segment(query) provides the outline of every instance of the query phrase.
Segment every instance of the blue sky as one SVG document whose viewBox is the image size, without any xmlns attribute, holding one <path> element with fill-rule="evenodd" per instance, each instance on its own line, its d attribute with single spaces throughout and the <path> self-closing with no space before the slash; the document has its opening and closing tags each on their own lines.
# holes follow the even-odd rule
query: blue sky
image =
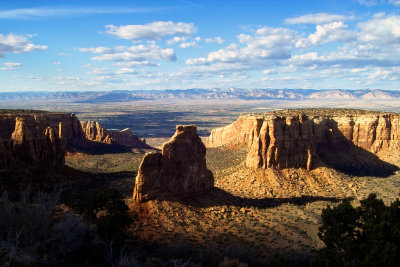
<svg viewBox="0 0 400 267">
<path fill-rule="evenodd" d="M 360 0 L 244 1 L 203 1 L 199 0 L 143 1 L 12 1 L 0 0 L 0 91 L 67 91 L 208 88 L 272 88 L 359 89 L 370 88 L 400 90 L 400 0 Z"/>
</svg>

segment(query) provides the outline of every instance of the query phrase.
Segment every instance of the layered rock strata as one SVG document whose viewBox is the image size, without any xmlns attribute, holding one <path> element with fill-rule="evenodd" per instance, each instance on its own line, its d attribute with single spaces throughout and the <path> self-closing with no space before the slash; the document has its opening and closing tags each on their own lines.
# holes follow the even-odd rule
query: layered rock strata
<svg viewBox="0 0 400 267">
<path fill-rule="evenodd" d="M 11 111 L 7 112 L 3 111 L 0 117 L 0 153 L 2 156 L 0 162 L 0 169 L 6 169 L 15 167 L 24 168 L 46 169 L 51 167 L 64 166 L 65 152 L 66 145 L 75 145 L 81 139 L 79 122 L 75 114 L 38 112 L 16 111 Z"/>
<path fill-rule="evenodd" d="M 132 147 L 139 148 L 146 148 L 150 147 L 142 141 L 134 134 L 132 132 L 129 128 L 119 131 L 112 130 L 108 130 L 102 127 L 98 122 L 94 121 L 81 121 L 81 127 L 83 132 L 87 140 L 109 144 L 114 144 Z"/>
<path fill-rule="evenodd" d="M 163 144 L 162 151 L 149 153 L 145 155 L 139 168 L 135 183 L 133 197 L 136 202 L 144 202 L 148 200 L 163 197 L 170 197 L 187 198 L 203 194 L 211 190 L 214 186 L 214 180 L 212 172 L 207 169 L 205 156 L 206 154 L 206 149 L 197 133 L 197 126 L 192 125 L 186 126 L 177 126 L 176 131 L 171 140 Z"/>
<path fill-rule="evenodd" d="M 277 169 L 292 168 L 305 168 L 309 170 L 313 168 L 321 161 L 340 162 L 345 158 L 355 162 L 348 162 L 349 168 L 354 167 L 362 161 L 367 162 L 374 155 L 382 158 L 391 153 L 398 153 L 400 149 L 400 114 L 356 110 L 326 109 L 306 109 L 304 110 L 287 110 L 262 114 L 254 114 L 243 116 L 231 125 L 213 130 L 206 144 L 211 147 L 216 147 L 235 142 L 242 145 L 248 145 L 248 154 L 246 160 L 246 166 L 252 168 L 273 168 Z M 339 155 L 343 158 L 338 158 L 332 155 Z"/>
<path fill-rule="evenodd" d="M 23 110 L 0 110 L 0 170 L 15 169 L 37 169 L 44 170 L 54 167 L 64 166 L 66 150 L 76 147 L 92 146 L 94 141 L 109 144 L 115 144 L 132 147 L 146 148 L 148 146 L 137 138 L 130 130 L 120 131 L 110 131 L 105 129 L 95 122 L 87 123 L 81 123 L 74 114 L 37 111 Z"/>
</svg>

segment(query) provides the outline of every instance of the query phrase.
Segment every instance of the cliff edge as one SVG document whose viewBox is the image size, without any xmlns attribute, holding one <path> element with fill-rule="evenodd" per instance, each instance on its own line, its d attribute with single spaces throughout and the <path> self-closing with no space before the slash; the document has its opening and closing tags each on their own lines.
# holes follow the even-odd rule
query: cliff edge
<svg viewBox="0 0 400 267">
<path fill-rule="evenodd" d="M 240 117 L 237 121 L 230 125 L 213 130 L 207 141 L 207 147 L 217 147 L 230 144 L 241 145 L 247 145 L 248 149 L 246 160 L 246 166 L 250 168 L 272 168 L 276 169 L 295 168 L 303 168 L 309 170 L 324 164 L 335 167 L 341 171 L 372 175 L 377 175 L 381 173 L 389 173 L 397 168 L 387 162 L 395 163 L 398 159 L 394 157 L 400 150 L 400 114 L 346 109 L 303 109 L 301 110 L 284 110 L 259 114 L 251 114 Z"/>
</svg>

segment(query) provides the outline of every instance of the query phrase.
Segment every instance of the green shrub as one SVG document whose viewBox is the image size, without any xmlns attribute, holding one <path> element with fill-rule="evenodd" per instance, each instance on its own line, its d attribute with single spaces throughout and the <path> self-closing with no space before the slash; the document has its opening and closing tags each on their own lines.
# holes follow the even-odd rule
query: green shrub
<svg viewBox="0 0 400 267">
<path fill-rule="evenodd" d="M 400 201 L 397 200 L 387 207 L 382 200 L 376 198 L 376 194 L 370 194 L 368 198 L 361 201 L 360 207 L 354 208 L 349 201 L 345 201 L 333 208 L 329 206 L 322 211 L 322 225 L 319 229 L 319 237 L 325 243 L 326 247 L 318 251 L 318 254 L 314 262 L 314 266 L 397 266 L 400 261 Z"/>
</svg>

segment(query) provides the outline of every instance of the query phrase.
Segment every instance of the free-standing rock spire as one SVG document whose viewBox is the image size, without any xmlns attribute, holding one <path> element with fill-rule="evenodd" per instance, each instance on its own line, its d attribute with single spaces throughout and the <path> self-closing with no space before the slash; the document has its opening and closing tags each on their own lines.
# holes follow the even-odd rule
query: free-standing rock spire
<svg viewBox="0 0 400 267">
<path fill-rule="evenodd" d="M 197 133 L 197 125 L 188 125 L 186 126 L 177 126 L 176 131 L 171 140 L 163 144 L 162 152 L 154 152 L 146 154 L 142 161 L 136 178 L 133 197 L 136 202 L 142 202 L 160 197 L 171 196 L 182 198 L 186 198 L 203 194 L 211 190 L 214 186 L 214 178 L 212 172 L 207 169 L 205 156 L 206 154 L 206 149 Z"/>
</svg>

